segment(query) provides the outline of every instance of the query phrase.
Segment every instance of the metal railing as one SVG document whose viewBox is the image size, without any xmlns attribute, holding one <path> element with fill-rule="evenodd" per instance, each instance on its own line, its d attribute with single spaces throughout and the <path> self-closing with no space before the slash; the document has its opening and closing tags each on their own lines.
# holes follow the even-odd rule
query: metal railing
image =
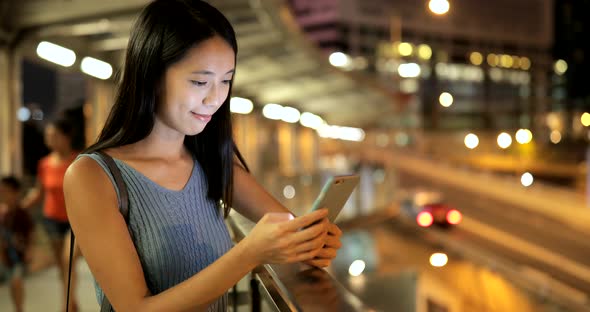
<svg viewBox="0 0 590 312">
<path fill-rule="evenodd" d="M 367 307 L 354 295 L 347 290 L 327 272 L 321 269 L 315 268 L 302 264 L 292 264 L 284 265 L 266 264 L 256 268 L 250 275 L 250 295 L 252 312 L 260 312 L 263 300 L 274 311 L 336 311 L 340 312 L 357 311 L 373 311 Z M 254 228 L 254 223 L 237 213 L 232 211 L 228 219 L 228 223 L 234 234 L 236 242 L 242 239 Z"/>
</svg>

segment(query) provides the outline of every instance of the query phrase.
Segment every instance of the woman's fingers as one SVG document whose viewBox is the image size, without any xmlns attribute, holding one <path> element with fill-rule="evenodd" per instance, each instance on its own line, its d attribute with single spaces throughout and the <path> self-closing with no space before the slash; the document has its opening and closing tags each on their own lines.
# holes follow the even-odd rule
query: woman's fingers
<svg viewBox="0 0 590 312">
<path fill-rule="evenodd" d="M 327 216 L 328 212 L 327 209 L 320 209 L 310 213 L 296 218 L 283 224 L 285 230 L 290 231 L 298 231 L 298 230 L 309 226 L 314 223 L 319 221 Z"/>
<path fill-rule="evenodd" d="M 331 235 L 328 234 L 325 239 L 325 246 L 328 247 L 339 249 L 342 245 L 339 236 L 335 236 Z"/>
<path fill-rule="evenodd" d="M 340 237 L 343 233 L 342 230 L 335 224 L 330 222 L 328 228 L 328 233 L 331 235 Z"/>
<path fill-rule="evenodd" d="M 337 253 L 337 249 L 333 248 L 325 247 L 321 249 L 316 256 L 317 259 L 332 259 L 336 257 Z"/>
<path fill-rule="evenodd" d="M 327 220 L 323 219 L 325 220 L 311 226 L 307 228 L 292 234 L 288 241 L 292 244 L 299 244 L 316 238 L 321 235 L 327 234 Z"/>
<path fill-rule="evenodd" d="M 294 249 L 294 252 L 297 254 L 304 252 L 315 250 L 318 250 L 324 247 L 324 242 L 325 240 L 323 236 L 320 235 L 315 238 L 311 240 L 306 241 L 297 245 Z"/>
</svg>

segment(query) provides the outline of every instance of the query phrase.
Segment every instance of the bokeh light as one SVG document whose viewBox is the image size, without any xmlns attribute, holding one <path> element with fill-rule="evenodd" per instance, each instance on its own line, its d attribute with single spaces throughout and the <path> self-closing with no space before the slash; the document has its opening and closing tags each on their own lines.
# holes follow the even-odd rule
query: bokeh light
<svg viewBox="0 0 590 312">
<path fill-rule="evenodd" d="M 435 253 L 431 255 L 430 260 L 429 260 L 431 265 L 435 267 L 444 267 L 448 262 L 448 256 L 444 253 Z"/>
<path fill-rule="evenodd" d="M 507 133 L 503 132 L 498 136 L 497 141 L 498 146 L 504 149 L 508 148 L 512 143 L 512 137 Z"/>
<path fill-rule="evenodd" d="M 478 136 L 472 133 L 470 133 L 465 137 L 464 142 L 465 146 L 470 149 L 475 149 L 479 144 L 479 140 Z"/>
<path fill-rule="evenodd" d="M 526 187 L 528 187 L 532 185 L 534 181 L 534 178 L 532 174 L 528 172 L 525 172 L 521 177 L 521 184 Z"/>
<path fill-rule="evenodd" d="M 532 133 L 530 130 L 526 129 L 519 129 L 516 133 L 515 137 L 517 142 L 520 144 L 527 144 L 531 142 L 533 137 Z"/>
<path fill-rule="evenodd" d="M 357 277 L 361 275 L 364 271 L 366 267 L 366 265 L 364 261 L 362 260 L 355 260 L 349 267 L 349 274 L 352 276 Z"/>
</svg>

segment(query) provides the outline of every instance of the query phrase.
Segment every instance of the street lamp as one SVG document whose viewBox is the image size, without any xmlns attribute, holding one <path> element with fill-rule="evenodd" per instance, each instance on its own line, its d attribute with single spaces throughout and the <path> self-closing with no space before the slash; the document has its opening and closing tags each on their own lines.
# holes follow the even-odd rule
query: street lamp
<svg viewBox="0 0 590 312">
<path fill-rule="evenodd" d="M 448 0 L 430 0 L 428 5 L 431 12 L 437 15 L 442 15 L 447 14 L 450 8 L 450 5 Z"/>
</svg>

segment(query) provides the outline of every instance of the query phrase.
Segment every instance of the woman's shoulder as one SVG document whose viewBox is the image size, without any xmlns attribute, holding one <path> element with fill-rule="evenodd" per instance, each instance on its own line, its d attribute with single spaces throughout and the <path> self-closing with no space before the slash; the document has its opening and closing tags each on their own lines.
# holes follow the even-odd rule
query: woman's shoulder
<svg viewBox="0 0 590 312">
<path fill-rule="evenodd" d="M 48 154 L 40 158 L 38 163 L 39 167 L 46 167 L 50 163 L 51 155 L 52 154 Z"/>
<path fill-rule="evenodd" d="M 106 177 L 104 170 L 98 159 L 96 154 L 80 154 L 72 163 L 68 168 L 65 174 L 64 181 L 64 186 L 68 184 L 73 186 L 90 183 L 93 184 L 98 181 L 102 180 L 101 177 Z M 72 182 L 74 183 L 67 183 Z"/>
</svg>

